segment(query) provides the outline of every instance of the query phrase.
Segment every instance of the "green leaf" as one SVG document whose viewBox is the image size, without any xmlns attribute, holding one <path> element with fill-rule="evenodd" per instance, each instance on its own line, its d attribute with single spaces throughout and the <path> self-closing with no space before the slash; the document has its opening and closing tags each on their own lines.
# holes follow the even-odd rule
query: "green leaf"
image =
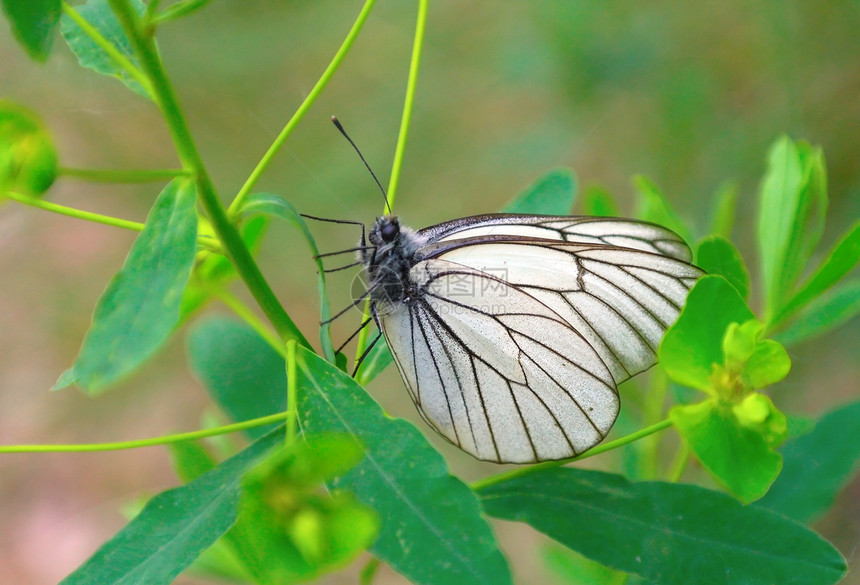
<svg viewBox="0 0 860 585">
<path fill-rule="evenodd" d="M 731 239 L 731 235 L 735 220 L 735 213 L 738 194 L 737 185 L 731 182 L 726 182 L 718 188 L 714 201 L 714 205 L 711 214 L 711 234 L 729 240 Z"/>
<path fill-rule="evenodd" d="M 568 585 L 616 585 L 627 581 L 620 581 L 619 577 L 625 575 L 589 559 L 571 550 L 555 544 L 551 544 L 542 548 L 541 553 L 544 565 L 559 577 L 559 582 Z"/>
<path fill-rule="evenodd" d="M 61 0 L 2 0 L 3 10 L 9 20 L 13 35 L 33 59 L 43 62 L 47 60 L 53 41 L 55 30 L 60 18 L 61 8 Z"/>
<path fill-rule="evenodd" d="M 269 450 L 283 441 L 283 429 L 278 429 L 185 486 L 165 491 L 150 500 L 140 514 L 103 546 L 77 570 L 62 581 L 61 585 L 167 585 L 235 523 L 240 496 L 241 477 Z"/>
<path fill-rule="evenodd" d="M 38 196 L 44 193 L 53 183 L 57 174 L 58 157 L 50 135 L 37 115 L 29 109 L 5 100 L 0 100 L 0 200 L 5 192 L 19 190 L 29 195 Z"/>
<path fill-rule="evenodd" d="M 214 399 L 230 416 L 234 421 L 239 422 L 285 411 L 287 407 L 287 384 L 284 359 L 273 350 L 247 325 L 233 320 L 219 317 L 209 317 L 198 322 L 189 330 L 186 345 L 190 368 Z M 248 429 L 245 433 L 254 438 L 261 437 L 273 426 Z"/>
<path fill-rule="evenodd" d="M 740 253 L 730 241 L 720 236 L 711 235 L 701 240 L 696 249 L 695 264 L 710 274 L 722 276 L 734 286 L 744 300 L 748 299 L 750 290 L 750 277 L 745 263 Z"/>
<path fill-rule="evenodd" d="M 805 523 L 813 522 L 827 512 L 838 494 L 860 470 L 860 400 L 841 407 L 826 414 L 820 419 L 811 432 L 788 440 L 782 449 L 784 464 L 782 473 L 768 493 L 758 504 Z"/>
<path fill-rule="evenodd" d="M 288 202 L 278 195 L 267 193 L 258 193 L 247 197 L 240 210 L 240 214 L 247 217 L 260 214 L 280 218 L 289 222 L 298 229 L 305 239 L 317 265 L 318 273 L 318 292 L 321 304 L 320 313 L 320 322 L 324 323 L 320 328 L 320 340 L 324 355 L 330 363 L 335 363 L 335 357 L 330 332 L 330 326 L 328 322 L 331 316 L 326 286 L 324 267 L 322 261 L 319 257 L 319 251 L 312 234 L 301 214 Z"/>
<path fill-rule="evenodd" d="M 349 376 L 310 353 L 303 353 L 299 361 L 300 420 L 302 431 L 307 434 L 346 432 L 358 438 L 365 447 L 366 457 L 353 471 L 334 483 L 334 487 L 350 489 L 382 518 L 381 535 L 373 549 L 374 553 L 415 583 L 507 583 L 510 577 L 489 527 L 480 515 L 478 504 L 470 490 L 457 479 L 448 474 L 442 459 L 410 423 L 388 418 L 374 401 Z M 197 335 L 205 334 L 220 351 L 221 360 L 242 364 L 241 355 L 255 354 L 258 358 L 249 369 L 249 376 L 259 369 L 279 371 L 282 379 L 267 384 L 283 388 L 286 383 L 283 359 L 261 339 L 251 340 L 253 334 L 248 326 L 212 319 L 215 324 L 202 326 Z M 245 417 L 255 417 L 269 414 L 253 397 L 255 391 L 251 390 Z M 247 344 L 237 356 L 232 356 L 232 336 L 242 337 Z M 229 402 L 225 406 L 234 418 L 238 419 Z M 249 380 L 249 388 L 257 388 L 259 383 Z M 245 333 L 238 333 L 232 328 L 243 328 Z"/>
<path fill-rule="evenodd" d="M 758 429 L 742 424 L 730 406 L 718 404 L 714 401 L 706 401 L 701 403 L 674 407 L 670 412 L 670 417 L 677 430 L 696 457 L 717 481 L 743 502 L 748 503 L 762 497 L 779 474 L 782 465 L 781 456 L 773 450 L 769 441 Z"/>
<path fill-rule="evenodd" d="M 788 137 L 781 137 L 770 150 L 768 169 L 762 184 L 759 206 L 758 235 L 766 303 L 766 319 L 769 323 L 781 311 L 820 237 L 827 203 L 826 180 L 823 158 L 819 149 L 814 149 L 804 142 L 794 144 Z"/>
<path fill-rule="evenodd" d="M 756 345 L 755 350 L 746 363 L 742 375 L 743 382 L 749 389 L 759 389 L 777 383 L 787 376 L 791 367 L 791 361 L 785 349 L 779 342 L 772 340 L 759 340 Z"/>
<path fill-rule="evenodd" d="M 641 175 L 636 175 L 633 179 L 634 186 L 639 194 L 638 207 L 636 215 L 639 219 L 667 227 L 683 238 L 687 243 L 692 241 L 690 231 L 665 198 L 657 185 L 647 178 Z"/>
<path fill-rule="evenodd" d="M 131 90 L 146 98 L 151 99 L 149 92 L 103 48 L 96 43 L 84 30 L 67 15 L 63 15 L 61 22 L 61 32 L 69 47 L 82 66 L 93 70 L 101 74 L 117 78 Z M 134 67 L 140 69 L 140 64 L 133 52 L 130 42 L 123 29 L 110 7 L 108 0 L 88 0 L 84 4 L 75 6 L 74 10 L 84 19 L 120 54 Z M 140 0 L 130 0 L 131 6 L 141 16 L 145 10 L 145 4 Z"/>
<path fill-rule="evenodd" d="M 731 323 L 744 323 L 755 317 L 735 288 L 720 276 L 705 276 L 698 281 L 688 295 L 686 303 L 676 322 L 666 333 L 659 348 L 660 363 L 672 380 L 680 384 L 707 391 L 711 386 L 710 378 L 714 364 L 722 365 L 724 360 L 722 343 L 726 330 Z"/>
<path fill-rule="evenodd" d="M 94 311 L 93 320 L 74 365 L 61 376 L 54 388 L 59 389 L 75 383 L 93 396 L 133 371 L 166 341 L 179 320 L 179 306 L 195 257 L 197 231 L 196 196 L 194 183 L 185 179 L 176 179 L 166 186 L 155 202 L 143 230 L 134 242 L 122 268 L 113 278 L 99 300 Z"/>
<path fill-rule="evenodd" d="M 355 378 L 359 385 L 366 386 L 369 382 L 390 365 L 393 361 L 393 357 L 387 344 L 384 338 L 378 341 L 366 356 L 359 369 Z"/>
<path fill-rule="evenodd" d="M 856 221 L 831 251 L 816 271 L 771 322 L 771 327 L 776 327 L 781 323 L 787 320 L 836 283 L 860 263 L 860 221 Z"/>
<path fill-rule="evenodd" d="M 366 448 L 365 458 L 357 467 L 333 483 L 334 488 L 347 488 L 379 514 L 382 524 L 379 538 L 371 550 L 375 555 L 415 584 L 475 585 L 480 584 L 503 585 L 512 581 L 506 562 L 499 551 L 492 531 L 480 512 L 480 507 L 474 493 L 458 479 L 450 475 L 441 456 L 429 445 L 417 429 L 406 421 L 389 418 L 367 393 L 347 375 L 308 351 L 300 349 L 299 365 L 300 422 L 304 432 L 347 432 L 357 437 Z"/>
<path fill-rule="evenodd" d="M 569 215 L 575 202 L 577 183 L 575 175 L 571 169 L 565 168 L 559 168 L 551 171 L 541 177 L 510 202 L 502 208 L 502 212 L 508 213 L 548 215 Z"/>
<path fill-rule="evenodd" d="M 586 191 L 583 198 L 583 214 L 591 216 L 616 217 L 619 215 L 617 206 L 610 192 L 601 186 L 594 185 L 589 187 Z"/>
<path fill-rule="evenodd" d="M 214 468 L 217 464 L 215 460 L 206 448 L 200 443 L 196 441 L 182 441 L 184 442 L 171 443 L 167 445 L 171 458 L 173 468 L 177 475 L 184 483 L 188 483 Z"/>
<path fill-rule="evenodd" d="M 776 339 L 787 346 L 815 338 L 843 324 L 860 313 L 860 279 L 852 279 L 828 291 L 814 301 L 794 319 L 788 329 L 776 335 Z"/>
<path fill-rule="evenodd" d="M 527 522 L 537 530 L 584 555 L 614 569 L 636 574 L 662 585 L 771 585 L 775 583 L 799 585 L 823 585 L 838 582 L 847 571 L 846 562 L 835 548 L 809 529 L 778 514 L 753 506 L 745 506 L 725 495 L 695 486 L 660 482 L 631 483 L 619 475 L 569 468 L 554 468 L 535 472 L 484 488 L 479 493 L 486 512 L 502 519 Z"/>
</svg>

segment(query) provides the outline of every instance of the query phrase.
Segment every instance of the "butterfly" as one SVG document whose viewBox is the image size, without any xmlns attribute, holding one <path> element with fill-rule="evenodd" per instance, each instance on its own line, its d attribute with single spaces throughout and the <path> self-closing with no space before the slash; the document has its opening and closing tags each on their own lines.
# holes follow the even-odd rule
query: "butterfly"
<svg viewBox="0 0 860 585">
<path fill-rule="evenodd" d="M 570 458 L 587 450 L 606 438 L 621 407 L 617 385 L 656 364 L 660 338 L 676 319 L 690 289 L 704 271 L 690 264 L 691 252 L 680 236 L 659 225 L 619 218 L 494 214 L 465 217 L 415 231 L 401 224 L 396 215 L 380 216 L 357 250 L 367 276 L 371 311 L 416 406 L 423 419 L 447 440 L 478 459 L 502 463 L 529 463 Z"/>
</svg>

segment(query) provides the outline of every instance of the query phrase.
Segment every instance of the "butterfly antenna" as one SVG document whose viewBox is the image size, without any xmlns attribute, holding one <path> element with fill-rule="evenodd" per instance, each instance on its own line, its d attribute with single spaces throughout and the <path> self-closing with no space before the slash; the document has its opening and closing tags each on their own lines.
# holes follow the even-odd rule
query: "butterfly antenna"
<svg viewBox="0 0 860 585">
<path fill-rule="evenodd" d="M 385 200 L 385 204 L 390 214 L 391 210 L 385 190 L 378 179 L 376 175 L 357 146 L 347 133 L 339 121 L 336 116 L 332 116 L 331 120 L 336 127 L 352 146 L 368 170 L 381 191 Z"/>
</svg>

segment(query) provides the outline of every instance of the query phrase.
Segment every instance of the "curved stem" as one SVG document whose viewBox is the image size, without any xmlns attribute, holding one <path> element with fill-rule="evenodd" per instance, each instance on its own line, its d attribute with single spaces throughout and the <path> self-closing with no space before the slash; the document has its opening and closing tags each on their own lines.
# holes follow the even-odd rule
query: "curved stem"
<svg viewBox="0 0 860 585">
<path fill-rule="evenodd" d="M 557 461 L 549 461 L 499 474 L 472 483 L 470 487 L 476 491 L 515 478 L 530 474 L 540 470 L 562 466 L 573 462 L 582 460 L 620 447 L 663 430 L 673 425 L 671 420 L 667 418 L 657 423 L 615 440 L 601 444 L 575 457 Z"/>
<path fill-rule="evenodd" d="M 237 213 L 244 201 L 255 185 L 278 151 L 319 96 L 341 64 L 349 51 L 362 28 L 376 0 L 367 0 L 343 43 L 315 85 L 256 166 L 247 179 L 228 208 L 228 213 L 232 218 Z"/>
<path fill-rule="evenodd" d="M 141 231 L 144 227 L 143 223 L 113 217 L 85 211 L 65 206 L 17 193 L 13 192 L 7 192 L 5 197 L 19 203 L 63 215 L 134 231 Z"/>
<path fill-rule="evenodd" d="M 64 1 L 61 5 L 63 12 L 77 25 L 82 29 L 84 33 L 110 57 L 118 66 L 124 70 L 147 91 L 150 96 L 153 96 L 152 86 L 144 73 L 133 64 L 111 43 L 97 30 L 73 8 Z"/>
<path fill-rule="evenodd" d="M 311 346 L 283 308 L 246 247 L 234 225 L 229 220 L 193 139 L 170 80 L 165 71 L 153 39 L 140 33 L 136 13 L 130 4 L 130 0 L 108 0 L 124 29 L 145 73 L 151 81 L 154 99 L 161 110 L 179 156 L 184 168 L 191 170 L 196 178 L 198 198 L 223 246 L 225 253 L 230 259 L 257 302 L 282 339 L 295 339 L 305 347 Z"/>
<path fill-rule="evenodd" d="M 419 71 L 428 11 L 429 0 L 419 0 L 418 14 L 407 86 L 399 134 L 392 166 L 387 198 L 389 210 L 393 208 L 397 193 L 405 148 L 410 125 L 417 84 L 418 71 Z"/>
<path fill-rule="evenodd" d="M 146 183 L 172 179 L 178 177 L 191 175 L 190 171 L 183 169 L 124 170 L 108 169 L 83 169 L 64 167 L 58 168 L 58 174 L 65 178 L 85 180 L 90 182 L 113 183 Z"/>
<path fill-rule="evenodd" d="M 215 428 L 132 441 L 95 444 L 21 445 L 0 446 L 0 453 L 38 453 L 61 452 L 94 452 L 130 449 L 162 445 L 193 440 L 245 430 L 285 420 L 289 415 L 289 411 Z"/>
<path fill-rule="evenodd" d="M 397 193 L 406 143 L 408 136 L 417 84 L 417 79 L 420 66 L 429 2 L 428 0 L 419 0 L 419 4 L 413 48 L 408 77 L 400 128 L 392 166 L 387 195 L 387 208 L 382 211 L 386 213 L 393 209 Z M 357 365 L 366 348 L 369 333 L 368 328 L 364 328 L 359 334 L 356 347 L 355 364 Z M 370 315 L 370 304 L 369 299 L 365 303 L 362 322 L 366 321 Z"/>
<path fill-rule="evenodd" d="M 142 231 L 146 227 L 144 223 L 127 220 L 90 212 L 46 201 L 14 192 L 6 192 L 6 197 L 19 203 L 62 215 L 75 218 L 138 232 Z M 223 253 L 220 243 L 212 237 L 198 236 L 197 243 L 200 247 L 218 253 Z"/>
</svg>

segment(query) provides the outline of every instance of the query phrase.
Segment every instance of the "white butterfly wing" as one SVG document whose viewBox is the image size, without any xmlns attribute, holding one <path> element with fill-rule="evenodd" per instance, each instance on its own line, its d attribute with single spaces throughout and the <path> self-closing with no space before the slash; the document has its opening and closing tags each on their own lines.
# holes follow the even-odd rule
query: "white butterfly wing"
<svg viewBox="0 0 860 585">
<path fill-rule="evenodd" d="M 657 360 L 657 349 L 664 333 L 675 321 L 690 289 L 703 272 L 694 266 L 667 256 L 625 248 L 532 240 L 513 240 L 486 236 L 474 239 L 443 242 L 423 249 L 425 254 L 493 275 L 510 283 L 551 309 L 587 340 L 609 369 L 617 384 L 651 367 Z"/>
<path fill-rule="evenodd" d="M 488 214 L 457 219 L 425 228 L 418 232 L 431 243 L 484 236 L 505 236 L 525 238 L 536 238 L 588 244 L 605 245 L 636 249 L 668 256 L 687 262 L 691 260 L 690 250 L 681 238 L 671 230 L 655 224 L 621 218 L 582 216 L 551 216 L 504 214 Z"/>
<path fill-rule="evenodd" d="M 424 293 L 396 306 L 393 311 L 378 316 L 395 361 L 421 414 L 440 433 L 462 449 L 483 460 L 522 463 L 568 458 L 584 451 L 604 439 L 618 414 L 619 402 L 612 374 L 594 347 L 554 311 L 531 294 L 492 275 L 443 258 L 432 258 L 418 263 L 410 270 L 410 278 Z"/>
</svg>

